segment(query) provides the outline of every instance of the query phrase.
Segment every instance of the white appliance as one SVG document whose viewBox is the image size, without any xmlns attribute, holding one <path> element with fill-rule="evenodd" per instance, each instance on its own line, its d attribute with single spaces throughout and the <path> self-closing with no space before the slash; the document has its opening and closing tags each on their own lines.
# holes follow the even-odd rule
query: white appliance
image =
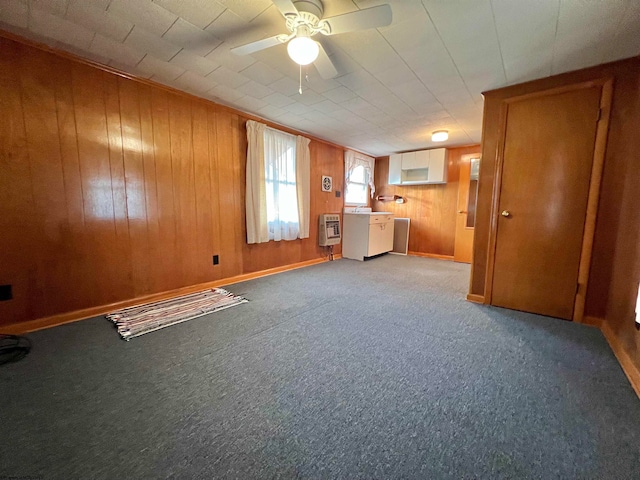
<svg viewBox="0 0 640 480">
<path fill-rule="evenodd" d="M 347 212 L 345 211 L 343 215 L 344 225 L 344 235 L 342 253 L 343 258 L 348 258 L 363 261 L 366 257 L 370 257 L 391 251 L 393 250 L 394 236 L 394 215 L 390 212 Z"/>
<path fill-rule="evenodd" d="M 340 218 L 339 214 L 321 214 L 319 217 L 319 246 L 331 246 L 339 244 L 341 240 Z"/>
</svg>

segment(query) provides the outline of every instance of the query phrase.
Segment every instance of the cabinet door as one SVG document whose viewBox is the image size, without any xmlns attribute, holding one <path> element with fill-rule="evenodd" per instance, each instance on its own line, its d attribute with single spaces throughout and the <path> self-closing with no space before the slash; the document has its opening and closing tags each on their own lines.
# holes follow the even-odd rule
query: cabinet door
<svg viewBox="0 0 640 480">
<path fill-rule="evenodd" d="M 394 154 L 389 156 L 389 168 L 388 183 L 391 185 L 399 185 L 401 182 L 402 154 Z"/>
<path fill-rule="evenodd" d="M 430 150 L 423 150 L 415 152 L 415 162 L 416 166 L 414 168 L 426 169 L 430 167 Z"/>
<path fill-rule="evenodd" d="M 402 155 L 402 170 L 421 169 L 425 169 L 429 167 L 429 150 L 423 150 L 425 151 L 409 152 Z"/>
<path fill-rule="evenodd" d="M 402 169 L 404 170 L 416 168 L 415 165 L 415 152 L 410 152 L 406 153 L 402 153 Z"/>
<path fill-rule="evenodd" d="M 447 156 L 445 147 L 440 149 L 434 149 L 429 151 L 430 156 L 429 162 L 428 183 L 446 183 L 447 163 Z"/>
<path fill-rule="evenodd" d="M 391 251 L 393 248 L 393 242 L 394 224 L 392 220 L 391 222 L 373 224 L 369 225 L 369 239 L 367 252 L 367 256 L 372 256 Z"/>
</svg>

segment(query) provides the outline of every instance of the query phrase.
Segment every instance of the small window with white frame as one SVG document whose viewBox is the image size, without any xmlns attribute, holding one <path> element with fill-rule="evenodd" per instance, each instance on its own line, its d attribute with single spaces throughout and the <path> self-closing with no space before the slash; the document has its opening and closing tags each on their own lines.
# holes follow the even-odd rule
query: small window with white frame
<svg viewBox="0 0 640 480">
<path fill-rule="evenodd" d="M 367 206 L 368 202 L 368 181 L 366 172 L 363 165 L 359 165 L 354 169 L 346 185 L 345 196 L 345 203 L 348 205 Z"/>
<path fill-rule="evenodd" d="M 345 152 L 345 205 L 354 206 L 367 206 L 369 203 L 369 197 L 373 198 L 375 190 L 374 176 L 375 158 L 347 149 Z"/>
</svg>

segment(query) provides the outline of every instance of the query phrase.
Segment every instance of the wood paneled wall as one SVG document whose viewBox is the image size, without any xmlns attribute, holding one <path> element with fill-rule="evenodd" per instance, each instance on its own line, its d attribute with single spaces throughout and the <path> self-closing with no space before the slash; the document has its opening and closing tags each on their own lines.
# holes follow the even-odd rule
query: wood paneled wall
<svg viewBox="0 0 640 480">
<path fill-rule="evenodd" d="M 547 78 L 485 93 L 482 153 L 477 219 L 475 234 L 471 294 L 484 295 L 491 202 L 496 158 L 496 148 L 499 137 L 499 114 L 501 101 L 506 98 L 600 78 L 614 78 L 613 98 L 600 198 L 585 311 L 585 316 L 604 320 L 603 328 L 608 328 L 638 368 L 640 368 L 640 334 L 634 328 L 633 315 L 640 276 L 640 209 L 638 205 L 638 192 L 640 188 L 640 136 L 637 129 L 640 124 L 640 57 Z"/>
<path fill-rule="evenodd" d="M 447 183 L 443 185 L 427 185 L 397 186 L 388 184 L 389 157 L 376 158 L 375 177 L 376 195 L 398 195 L 405 198 L 406 203 L 400 204 L 389 202 L 373 201 L 372 205 L 375 211 L 391 211 L 398 217 L 410 218 L 409 251 L 413 252 L 446 256 L 453 256 L 454 252 L 457 211 L 457 202 L 459 178 L 459 164 L 463 155 L 476 153 L 480 151 L 480 145 L 448 149 L 448 175 Z"/>
<path fill-rule="evenodd" d="M 0 38 L 0 112 L 3 122 L 0 135 L 0 284 L 12 284 L 14 300 L 0 302 L 0 326 L 96 306 L 322 257 L 326 254 L 317 244 L 317 215 L 326 212 L 341 212 L 343 200 L 320 190 L 321 175 L 332 175 L 335 190 L 343 190 L 343 148 L 315 140 L 311 141 L 311 222 L 309 239 L 247 246 L 244 206 L 247 116 L 223 106 L 141 81 L 129 79 L 80 62 L 4 38 Z M 220 255 L 220 265 L 212 265 L 213 254 Z"/>
</svg>

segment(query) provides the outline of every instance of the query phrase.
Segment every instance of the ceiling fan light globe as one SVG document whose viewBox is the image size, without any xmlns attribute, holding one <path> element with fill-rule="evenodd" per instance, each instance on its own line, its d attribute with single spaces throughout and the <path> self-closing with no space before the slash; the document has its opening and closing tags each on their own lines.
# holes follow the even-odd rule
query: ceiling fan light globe
<svg viewBox="0 0 640 480">
<path fill-rule="evenodd" d="M 317 43 L 310 38 L 302 36 L 303 37 L 297 37 L 293 39 L 288 43 L 287 50 L 290 57 L 293 61 L 300 65 L 308 65 L 317 59 L 319 52 L 319 47 Z"/>
<path fill-rule="evenodd" d="M 448 138 L 448 131 L 444 130 L 440 130 L 442 131 L 434 131 L 432 134 L 432 141 L 435 142 L 439 142 L 446 141 Z"/>
</svg>

